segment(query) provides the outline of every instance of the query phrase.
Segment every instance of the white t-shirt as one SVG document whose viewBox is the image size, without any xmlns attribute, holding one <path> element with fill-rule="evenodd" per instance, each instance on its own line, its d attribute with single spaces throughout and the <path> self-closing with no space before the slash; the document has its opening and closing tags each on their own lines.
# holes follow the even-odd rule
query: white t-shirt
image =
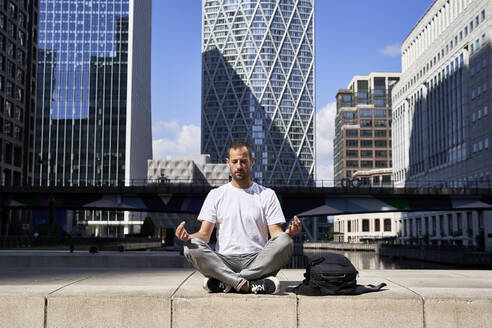
<svg viewBox="0 0 492 328">
<path fill-rule="evenodd" d="M 198 217 L 199 221 L 207 221 L 216 224 L 217 229 L 216 234 L 217 238 L 216 249 L 217 252 L 225 255 L 253 253 L 263 249 L 268 240 L 268 225 L 285 223 L 285 219 L 277 197 L 273 190 L 254 183 L 250 188 L 246 189 L 236 188 L 229 183 L 220 187 L 210 191 L 205 200 Z"/>
</svg>

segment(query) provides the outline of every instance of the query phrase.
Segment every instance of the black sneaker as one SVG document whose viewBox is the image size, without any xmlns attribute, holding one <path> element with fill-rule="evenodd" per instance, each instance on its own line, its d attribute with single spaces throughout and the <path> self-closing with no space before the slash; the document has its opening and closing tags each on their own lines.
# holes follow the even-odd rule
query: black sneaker
<svg viewBox="0 0 492 328">
<path fill-rule="evenodd" d="M 250 292 L 256 294 L 276 294 L 279 292 L 280 288 L 280 284 L 277 278 L 273 276 L 270 276 L 263 279 L 258 280 L 254 281 L 250 281 L 249 284 Z"/>
<path fill-rule="evenodd" d="M 214 278 L 210 278 L 206 277 L 203 282 L 203 287 L 207 292 L 212 293 L 227 293 L 231 291 L 232 287 L 224 283 L 219 280 Z"/>
</svg>

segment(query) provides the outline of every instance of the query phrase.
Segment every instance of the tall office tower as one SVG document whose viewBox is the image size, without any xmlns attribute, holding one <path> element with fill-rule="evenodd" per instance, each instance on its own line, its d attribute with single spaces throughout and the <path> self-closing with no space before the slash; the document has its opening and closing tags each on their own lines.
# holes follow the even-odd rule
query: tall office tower
<svg viewBox="0 0 492 328">
<path fill-rule="evenodd" d="M 234 140 L 247 140 L 252 146 L 256 161 L 252 169 L 252 176 L 258 182 L 269 185 L 280 184 L 308 184 L 313 181 L 315 172 L 315 132 L 314 43 L 314 0 L 203 0 L 202 5 L 202 118 L 201 153 L 210 154 L 212 163 L 224 163 L 228 146 Z"/>
<path fill-rule="evenodd" d="M 372 73 L 367 76 L 355 76 L 349 84 L 347 89 L 339 90 L 336 97 L 337 101 L 337 111 L 335 127 L 334 148 L 334 172 L 335 184 L 345 184 L 349 183 L 358 185 L 387 186 L 392 184 L 391 155 L 391 91 L 400 78 L 400 73 Z"/>
<path fill-rule="evenodd" d="M 31 65 L 35 57 L 37 44 L 37 15 L 38 5 L 37 1 L 18 0 L 20 1 L 0 1 L 0 173 L 0 185 L 19 185 L 32 183 L 33 135 L 34 131 L 33 124 L 35 106 L 36 66 Z"/>
<path fill-rule="evenodd" d="M 421 186 L 425 184 L 439 186 L 475 186 L 489 180 L 492 169 L 492 153 L 488 146 L 492 138 L 492 121 L 489 114 L 489 107 L 492 102 L 491 83 L 492 71 L 489 67 L 492 63 L 492 54 L 490 39 L 492 35 L 492 0 L 436 0 L 402 43 L 402 78 L 393 91 L 393 168 L 397 186 Z"/>
<path fill-rule="evenodd" d="M 152 158 L 150 95 L 151 4 L 151 0 L 40 0 L 39 27 L 38 71 L 35 150 L 35 185 L 59 186 L 120 185 L 145 181 L 147 173 L 147 160 Z"/>
</svg>

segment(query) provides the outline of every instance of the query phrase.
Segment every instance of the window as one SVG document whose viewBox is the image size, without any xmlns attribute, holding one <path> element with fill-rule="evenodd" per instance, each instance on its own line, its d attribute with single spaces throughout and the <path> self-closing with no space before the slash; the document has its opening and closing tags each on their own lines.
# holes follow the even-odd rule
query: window
<svg viewBox="0 0 492 328">
<path fill-rule="evenodd" d="M 489 143 L 489 141 L 487 137 L 484 142 L 484 148 L 487 149 L 488 149 Z"/>
<path fill-rule="evenodd" d="M 358 158 L 358 157 L 359 154 L 357 150 L 346 150 L 346 157 L 349 158 Z"/>
<path fill-rule="evenodd" d="M 347 119 L 352 120 L 356 119 L 356 113 L 354 112 L 344 112 L 343 115 L 344 119 Z"/>
<path fill-rule="evenodd" d="M 385 150 L 376 150 L 375 153 L 375 157 L 378 158 L 387 158 L 387 151 Z"/>
<path fill-rule="evenodd" d="M 360 109 L 360 117 L 372 117 L 372 110 L 368 109 Z"/>
<path fill-rule="evenodd" d="M 379 148 L 383 148 L 387 147 L 387 144 L 386 140 L 375 140 L 375 147 Z"/>
<path fill-rule="evenodd" d="M 482 112 L 480 109 L 478 112 L 478 119 L 480 120 L 482 117 Z"/>
<path fill-rule="evenodd" d="M 473 147 L 473 151 L 474 153 L 477 152 L 477 146 L 474 142 Z"/>
<path fill-rule="evenodd" d="M 482 36 L 482 41 L 481 39 L 482 44 L 484 44 L 486 40 L 486 36 L 484 33 Z"/>
<path fill-rule="evenodd" d="M 361 154 L 361 158 L 372 158 L 373 156 L 373 151 L 371 150 L 361 150 L 360 153 Z"/>
<path fill-rule="evenodd" d="M 362 140 L 360 141 L 361 145 L 361 148 L 372 148 L 373 144 L 372 145 L 372 140 Z"/>
<path fill-rule="evenodd" d="M 384 107 L 386 106 L 386 102 L 385 99 L 375 99 L 375 103 L 374 101 L 375 107 Z"/>
<path fill-rule="evenodd" d="M 15 110 L 15 113 L 14 118 L 19 121 L 22 121 L 22 108 L 21 108 L 17 106 Z"/>
<path fill-rule="evenodd" d="M 360 130 L 361 139 L 362 138 L 372 138 L 373 135 L 372 130 Z"/>
<path fill-rule="evenodd" d="M 355 148 L 359 147 L 358 146 L 358 140 L 346 140 L 346 147 Z"/>
<path fill-rule="evenodd" d="M 380 177 L 378 176 L 373 176 L 373 185 L 379 185 L 380 183 Z"/>
<path fill-rule="evenodd" d="M 474 113 L 472 113 L 472 122 L 475 122 L 476 118 L 476 114 Z"/>
<path fill-rule="evenodd" d="M 380 109 L 374 111 L 374 116 L 377 117 L 386 117 L 386 110 L 382 109 L 384 110 L 378 110 Z"/>
<path fill-rule="evenodd" d="M 376 161 L 376 168 L 387 168 L 388 166 L 387 161 Z"/>
<path fill-rule="evenodd" d="M 483 111 L 483 115 L 486 116 L 488 115 L 488 108 L 489 107 L 485 106 Z"/>
<path fill-rule="evenodd" d="M 373 161 L 369 160 L 362 160 L 361 163 L 361 167 L 364 168 L 373 168 Z"/>
<path fill-rule="evenodd" d="M 378 128 L 379 127 L 386 127 L 387 125 L 387 121 L 385 120 L 375 120 L 374 122 L 374 126 Z"/>
<path fill-rule="evenodd" d="M 17 12 L 16 7 L 11 1 L 9 4 L 9 12 L 10 16 L 16 18 L 16 14 Z"/>
<path fill-rule="evenodd" d="M 483 149 L 483 143 L 481 140 L 479 143 L 479 148 L 478 146 L 479 151 L 482 151 Z"/>
<path fill-rule="evenodd" d="M 356 130 L 346 130 L 346 134 L 345 132 L 346 137 L 351 138 L 357 138 L 358 136 L 358 131 Z"/>
<path fill-rule="evenodd" d="M 485 20 L 485 10 L 483 10 L 482 9 L 481 16 L 482 21 Z"/>
<path fill-rule="evenodd" d="M 374 131 L 375 137 L 376 138 L 385 138 L 387 134 L 386 130 L 376 130 Z"/>
<path fill-rule="evenodd" d="M 384 231 L 386 232 L 391 231 L 392 228 L 391 219 L 384 219 Z"/>
<path fill-rule="evenodd" d="M 374 224 L 375 222 L 375 231 L 378 232 L 380 231 L 380 219 L 375 219 Z M 375 176 L 374 178 L 376 178 Z M 377 178 L 379 178 L 378 176 Z"/>
<path fill-rule="evenodd" d="M 473 26 L 474 28 L 473 21 L 471 21 L 469 25 L 470 30 L 470 34 L 473 30 Z"/>
<path fill-rule="evenodd" d="M 360 126 L 363 127 L 372 127 L 372 120 L 362 120 L 361 118 L 360 122 Z"/>
<path fill-rule="evenodd" d="M 346 163 L 346 167 L 351 168 L 357 168 L 358 166 L 358 161 L 354 160 L 347 160 Z"/>
<path fill-rule="evenodd" d="M 362 222 L 362 231 L 365 232 L 369 232 L 369 220 L 367 219 L 363 219 Z"/>
</svg>

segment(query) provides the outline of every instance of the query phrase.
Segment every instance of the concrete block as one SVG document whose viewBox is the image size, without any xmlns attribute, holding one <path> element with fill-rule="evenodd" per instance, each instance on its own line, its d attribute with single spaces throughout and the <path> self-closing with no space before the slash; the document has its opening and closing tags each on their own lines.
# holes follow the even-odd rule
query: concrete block
<svg viewBox="0 0 492 328">
<path fill-rule="evenodd" d="M 486 328 L 490 327 L 492 322 L 492 298 L 487 299 L 457 298 L 444 299 L 442 298 L 426 298 L 424 310 L 425 316 L 425 328 L 457 327 L 463 327 Z"/>
<path fill-rule="evenodd" d="M 45 297 L 40 295 L 19 294 L 21 295 L 0 295 L 0 328 L 10 328 L 14 327 L 19 328 L 37 328 L 35 327 L 44 328 L 44 319 Z"/>
<path fill-rule="evenodd" d="M 194 271 L 186 270 L 177 270 L 167 269 L 165 273 L 160 270 L 121 272 L 112 272 L 102 273 L 66 287 L 48 296 L 47 311 L 47 328 L 64 327 L 110 327 L 121 328 L 130 327 L 161 328 L 170 327 L 171 317 L 171 297 L 178 287 Z"/>
<path fill-rule="evenodd" d="M 407 289 L 393 283 L 382 276 L 380 271 L 363 271 L 358 278 L 358 284 L 377 284 L 384 282 L 388 285 L 383 291 L 355 296 L 298 296 L 298 313 L 299 327 L 394 327 L 405 327 L 418 328 L 423 327 L 423 309 L 421 297 Z M 285 270 L 281 272 L 287 275 L 290 286 L 300 284 L 303 277 L 304 270 Z"/>
<path fill-rule="evenodd" d="M 422 302 L 416 297 L 391 298 L 382 296 L 378 297 L 368 297 L 364 295 L 359 296 L 327 296 L 317 297 L 299 296 L 299 327 L 379 327 L 404 327 L 419 328 L 423 326 Z"/>
<path fill-rule="evenodd" d="M 173 297 L 172 305 L 173 315 L 172 328 L 189 327 L 208 327 L 212 328 L 231 327 L 237 328 L 246 327 L 293 328 L 297 327 L 297 321 L 296 296 L 282 292 L 277 295 L 258 295 L 233 293 L 225 294 L 208 294 L 202 288 L 203 275 L 197 273 L 190 278 L 178 291 Z M 281 279 L 286 277 L 278 277 Z"/>
<path fill-rule="evenodd" d="M 61 296 L 52 296 L 48 297 L 47 313 L 47 328 L 93 327 L 118 328 L 143 327 L 150 328 L 155 327 L 163 328 L 170 327 L 170 299 L 168 295 L 157 296 L 155 295 L 136 295 L 121 294 L 117 295 L 83 295 Z"/>
</svg>

